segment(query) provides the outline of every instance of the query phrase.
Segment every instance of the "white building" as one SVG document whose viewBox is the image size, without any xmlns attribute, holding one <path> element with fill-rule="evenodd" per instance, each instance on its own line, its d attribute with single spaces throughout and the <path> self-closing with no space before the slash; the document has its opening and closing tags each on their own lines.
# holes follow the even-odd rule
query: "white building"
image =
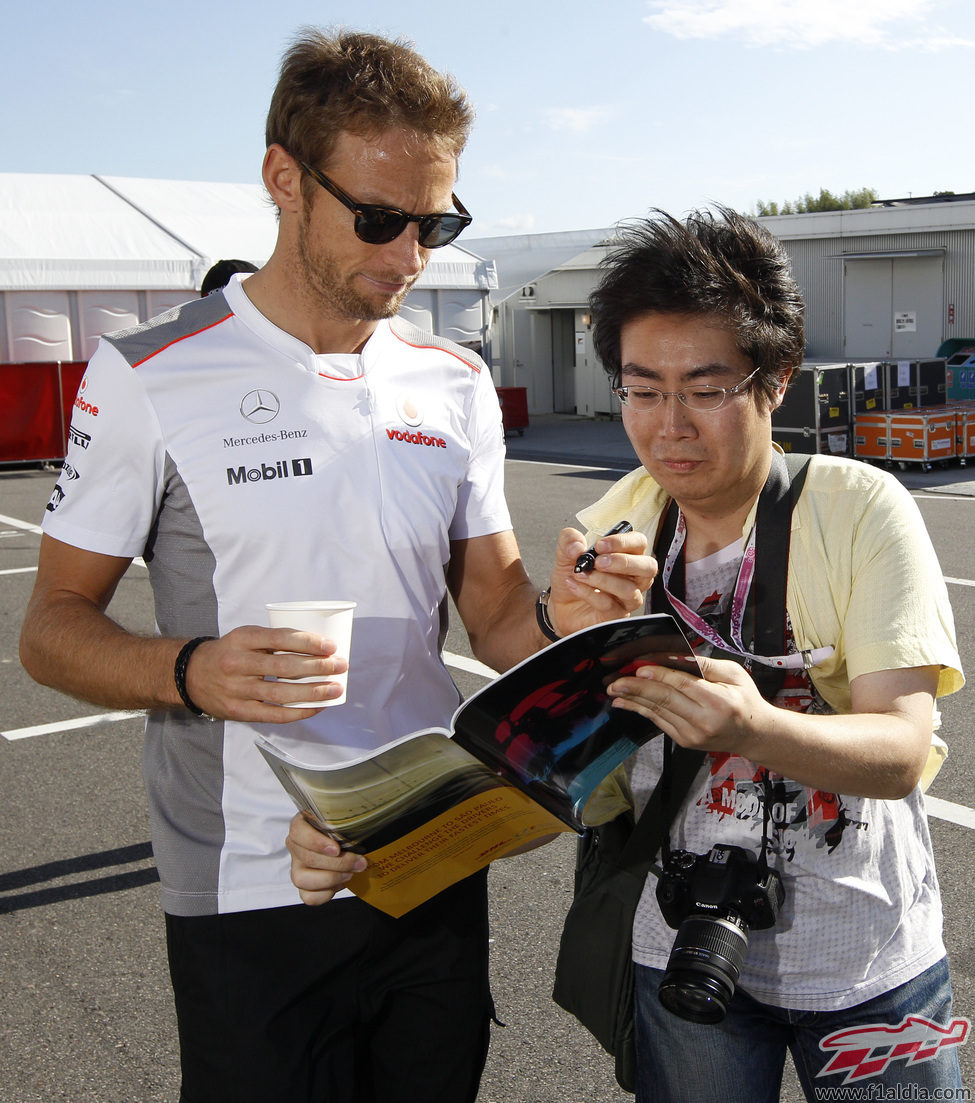
<svg viewBox="0 0 975 1103">
<path fill-rule="evenodd" d="M 814 361 L 911 360 L 934 357 L 944 342 L 953 338 L 975 340 L 975 195 L 882 202 L 868 209 L 762 218 L 762 223 L 783 242 L 806 301 L 807 360 Z M 528 260 L 538 252 L 534 237 L 503 239 L 505 252 L 493 249 L 493 239 L 473 240 L 472 248 L 498 261 L 500 296 L 511 287 L 509 272 L 527 277 L 497 303 L 490 352 L 495 379 L 500 384 L 526 387 L 530 413 L 573 412 L 590 416 L 619 413 L 618 401 L 610 392 L 607 377 L 592 354 L 587 302 L 614 231 L 595 231 L 579 248 L 577 235 L 540 235 L 554 252 L 562 238 L 567 258 L 549 271 L 532 276 Z"/>
</svg>

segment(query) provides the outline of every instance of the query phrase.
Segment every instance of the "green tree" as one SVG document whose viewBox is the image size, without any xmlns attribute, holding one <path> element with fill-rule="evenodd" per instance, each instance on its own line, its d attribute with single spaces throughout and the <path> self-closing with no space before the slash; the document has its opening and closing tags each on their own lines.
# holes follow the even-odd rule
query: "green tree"
<svg viewBox="0 0 975 1103">
<path fill-rule="evenodd" d="M 827 189 L 821 188 L 818 196 L 807 193 L 801 198 L 780 204 L 773 201 L 757 200 L 755 213 L 759 216 L 766 216 L 782 214 L 797 214 L 841 210 L 860 209 L 869 207 L 879 199 L 879 193 L 873 188 L 865 187 L 858 189 L 845 191 L 841 196 L 837 196 Z"/>
</svg>

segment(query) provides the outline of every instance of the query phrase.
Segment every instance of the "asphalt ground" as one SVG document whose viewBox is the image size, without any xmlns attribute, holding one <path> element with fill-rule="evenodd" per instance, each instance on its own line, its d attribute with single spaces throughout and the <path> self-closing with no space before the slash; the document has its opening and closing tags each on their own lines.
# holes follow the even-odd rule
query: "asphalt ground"
<svg viewBox="0 0 975 1103">
<path fill-rule="evenodd" d="M 0 1099 L 7 1103 L 146 1103 L 178 1099 L 178 1058 L 161 920 L 140 771 L 141 718 L 107 718 L 101 710 L 34 684 L 18 664 L 16 636 L 33 581 L 40 517 L 56 476 L 48 470 L 0 470 L 0 927 Z M 478 1103 L 619 1103 L 629 1098 L 614 1085 L 611 1059 L 549 998 L 561 919 L 571 899 L 573 841 L 567 837 L 534 853 L 496 863 L 491 869 L 493 989 L 504 1028 L 496 1028 Z M 555 533 L 634 461 L 619 424 L 552 419 L 509 439 L 508 496 L 526 564 L 541 586 L 547 576 Z M 975 749 L 970 686 L 943 703 L 944 730 L 952 754 L 931 789 L 931 826 L 945 902 L 945 932 L 953 969 L 956 1017 L 975 1018 L 975 966 L 971 914 L 975 833 Z M 975 672 L 975 572 L 971 556 L 975 493 L 968 468 L 910 470 L 899 476 L 914 490 L 949 581 L 964 666 Z M 130 629 L 152 630 L 151 596 L 144 572 L 133 566 L 121 585 L 110 612 Z M 447 643 L 459 687 L 465 696 L 483 684 L 483 677 L 464 668 L 471 651 L 456 619 Z M 967 1085 L 975 1085 L 975 1043 L 959 1048 Z M 782 1101 L 800 1101 L 793 1074 L 788 1071 Z"/>
</svg>

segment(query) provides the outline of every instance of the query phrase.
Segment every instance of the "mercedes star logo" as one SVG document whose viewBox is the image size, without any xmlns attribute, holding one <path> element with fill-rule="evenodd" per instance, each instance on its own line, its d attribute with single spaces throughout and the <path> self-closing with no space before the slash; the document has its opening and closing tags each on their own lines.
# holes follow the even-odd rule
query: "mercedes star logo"
<svg viewBox="0 0 975 1103">
<path fill-rule="evenodd" d="M 248 392 L 243 398 L 240 405 L 240 411 L 243 417 L 251 423 L 264 424 L 274 419 L 278 414 L 280 407 L 280 403 L 276 395 L 269 390 L 259 389 Z"/>
</svg>

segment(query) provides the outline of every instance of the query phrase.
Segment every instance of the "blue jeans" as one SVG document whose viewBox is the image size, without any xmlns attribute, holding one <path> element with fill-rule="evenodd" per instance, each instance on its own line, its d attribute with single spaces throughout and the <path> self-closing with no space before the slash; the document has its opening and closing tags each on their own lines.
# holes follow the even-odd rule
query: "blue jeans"
<svg viewBox="0 0 975 1103">
<path fill-rule="evenodd" d="M 762 1004 L 738 989 L 722 1023 L 707 1026 L 688 1022 L 665 1009 L 657 997 L 663 971 L 636 965 L 635 1016 L 637 1059 L 636 1103 L 778 1103 L 786 1053 L 790 1050 L 807 1100 L 811 1103 L 828 1099 L 970 1099 L 962 1089 L 957 1044 L 941 1044 L 931 1059 L 913 1063 L 896 1049 L 897 1039 L 878 1031 L 869 1033 L 857 1059 L 855 1046 L 821 1048 L 819 1042 L 838 1031 L 862 1030 L 877 1026 L 898 1027 L 909 1016 L 917 1016 L 947 1029 L 951 1024 L 952 991 L 946 957 L 910 981 L 860 1005 L 832 1012 L 799 1011 Z M 945 1037 L 922 1027 L 926 1046 Z M 918 1036 L 909 1026 L 899 1037 L 903 1044 Z M 829 1063 L 844 1063 L 842 1070 L 821 1075 Z M 956 1094 L 933 1095 L 934 1089 L 954 1089 Z M 959 1025 L 950 1037 L 964 1035 L 966 1029 Z"/>
</svg>

